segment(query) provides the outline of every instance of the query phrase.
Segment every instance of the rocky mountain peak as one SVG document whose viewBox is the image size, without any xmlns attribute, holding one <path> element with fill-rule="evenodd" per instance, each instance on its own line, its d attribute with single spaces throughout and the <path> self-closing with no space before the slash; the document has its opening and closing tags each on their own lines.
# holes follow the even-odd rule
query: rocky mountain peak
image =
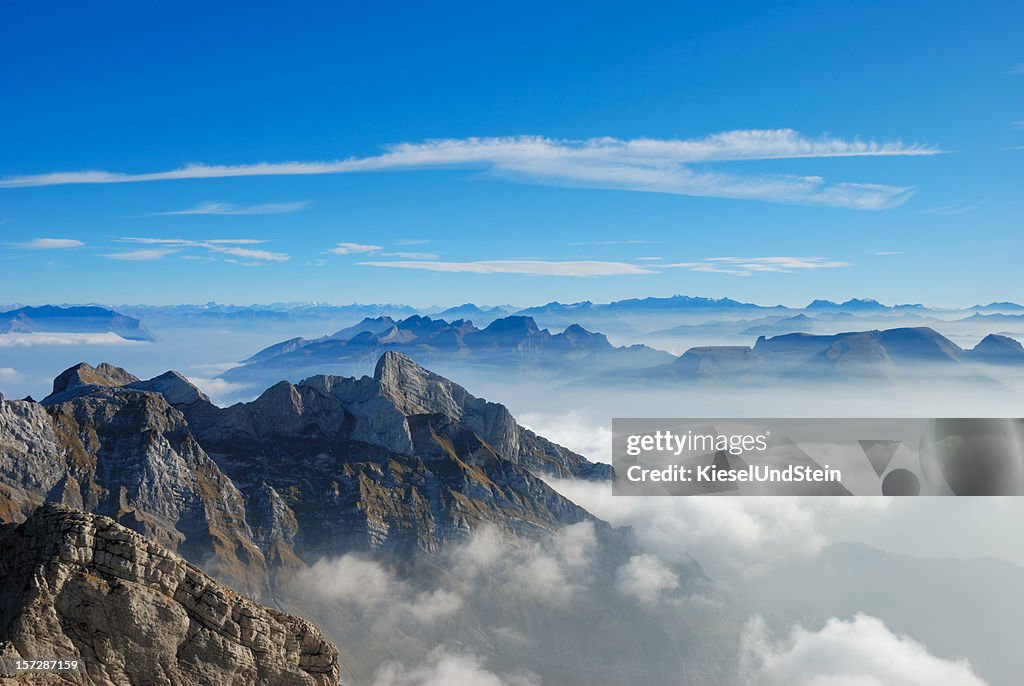
<svg viewBox="0 0 1024 686">
<path fill-rule="evenodd" d="M 160 394 L 172 405 L 188 405 L 198 402 L 210 402 L 210 398 L 180 373 L 173 371 L 169 371 L 148 381 L 139 381 L 129 384 L 131 388 L 141 390 L 156 392 Z"/>
<path fill-rule="evenodd" d="M 84 684 L 135 683 L 198 684 L 287 684 L 297 686 L 335 686 L 340 674 L 337 650 L 314 625 L 300 618 L 259 605 L 224 586 L 182 558 L 110 519 L 50 503 L 37 508 L 25 522 L 0 530 L 0 618 L 0 656 L 10 660 L 57 656 L 82 662 L 73 682 Z"/>
<path fill-rule="evenodd" d="M 139 379 L 122 368 L 104 362 L 94 367 L 85 362 L 81 362 L 67 369 L 55 378 L 51 395 L 57 395 L 84 386 L 119 386 L 139 381 Z"/>
<path fill-rule="evenodd" d="M 379 359 L 374 372 L 374 378 L 380 385 L 381 392 L 392 401 L 404 415 L 441 413 L 456 419 L 461 415 L 459 400 L 463 399 L 469 394 L 459 386 L 427 370 L 402 353 L 387 350 Z"/>
</svg>

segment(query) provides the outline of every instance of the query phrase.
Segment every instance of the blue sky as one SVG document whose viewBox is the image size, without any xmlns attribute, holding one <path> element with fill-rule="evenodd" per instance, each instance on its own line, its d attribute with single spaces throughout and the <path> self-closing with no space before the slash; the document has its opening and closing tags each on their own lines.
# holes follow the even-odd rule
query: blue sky
<svg viewBox="0 0 1024 686">
<path fill-rule="evenodd" d="M 1024 147 L 1024 7 L 1019 3 L 514 3 L 311 3 L 303 6 L 257 3 L 104 4 L 16 2 L 0 8 L 0 94 L 0 266 L 5 276 L 0 302 L 257 302 L 290 301 L 528 304 L 680 293 L 799 305 L 818 297 L 955 305 L 1021 298 L 1020 262 Z"/>
</svg>

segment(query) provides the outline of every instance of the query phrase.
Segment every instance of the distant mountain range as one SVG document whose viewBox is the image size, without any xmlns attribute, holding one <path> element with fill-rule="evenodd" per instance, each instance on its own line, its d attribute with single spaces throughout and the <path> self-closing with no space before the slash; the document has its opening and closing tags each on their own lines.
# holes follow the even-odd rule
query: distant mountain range
<svg viewBox="0 0 1024 686">
<path fill-rule="evenodd" d="M 60 307 L 47 305 L 38 307 L 23 307 L 0 313 L 0 334 L 67 333 L 113 333 L 127 340 L 144 341 L 154 341 L 153 334 L 137 319 L 106 308 L 91 306 Z"/>
<path fill-rule="evenodd" d="M 590 374 L 599 369 L 649 367 L 671 361 L 672 355 L 641 345 L 622 347 L 612 345 L 604 335 L 573 324 L 558 333 L 539 328 L 531 317 L 514 315 L 496 319 L 483 329 L 466 320 L 448 321 L 416 315 L 398 321 L 386 316 L 365 319 L 358 324 L 317 339 L 293 338 L 266 348 L 222 376 L 229 381 L 271 381 L 283 378 L 297 379 L 312 373 L 360 373 L 386 350 L 407 353 L 423 364 L 438 362 L 457 363 L 462 366 L 487 367 L 506 373 L 554 373 L 561 376 Z"/>
<path fill-rule="evenodd" d="M 591 329 L 609 332 L 622 330 L 653 331 L 665 329 L 674 317 L 679 325 L 720 315 L 732 320 L 739 316 L 760 317 L 789 317 L 802 313 L 814 316 L 843 313 L 860 316 L 893 316 L 917 313 L 922 316 L 935 315 L 950 318 L 978 313 L 993 314 L 1024 314 L 1024 305 L 1011 302 L 996 302 L 964 308 L 937 308 L 916 304 L 885 305 L 875 300 L 854 298 L 841 302 L 817 299 L 802 307 L 760 305 L 727 298 L 711 298 L 676 295 L 668 297 L 635 298 L 603 303 L 584 301 L 573 303 L 550 302 L 544 305 L 519 308 L 510 305 L 486 306 L 468 303 L 453 307 L 416 308 L 400 304 L 366 304 L 334 305 L 323 303 L 278 303 L 263 305 L 225 305 L 219 304 L 155 306 L 125 305 L 115 307 L 118 311 L 140 319 L 167 322 L 281 322 L 309 320 L 337 321 L 388 316 L 398 320 L 416 314 L 449 321 L 464 319 L 484 327 L 494 320 L 516 314 L 533 318 L 540 327 L 563 329 L 574 323 Z"/>
<path fill-rule="evenodd" d="M 621 373 L 619 378 L 643 378 L 648 380 L 732 383 L 755 383 L 781 379 L 823 381 L 846 379 L 881 379 L 926 373 L 941 373 L 946 380 L 987 380 L 986 376 L 972 365 L 995 365 L 1009 367 L 1024 367 L 1024 347 L 1016 340 L 996 334 L 989 334 L 973 348 L 965 350 L 929 327 L 910 327 L 823 335 L 795 333 L 770 337 L 760 336 L 753 346 L 702 346 L 691 348 L 670 364 L 632 374 L 628 372 Z"/>
</svg>

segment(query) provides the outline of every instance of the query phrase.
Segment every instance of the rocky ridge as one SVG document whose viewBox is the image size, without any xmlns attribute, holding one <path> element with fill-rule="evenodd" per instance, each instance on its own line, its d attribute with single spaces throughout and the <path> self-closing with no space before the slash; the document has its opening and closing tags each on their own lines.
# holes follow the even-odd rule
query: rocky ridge
<svg viewBox="0 0 1024 686">
<path fill-rule="evenodd" d="M 232 585 L 258 597 L 272 597 L 278 580 L 324 556 L 353 551 L 383 551 L 400 555 L 437 553 L 447 541 L 463 539 L 481 525 L 496 525 L 511 533 L 532 537 L 595 518 L 549 488 L 539 475 L 607 478 L 611 468 L 591 462 L 519 426 L 505 407 L 474 397 L 463 388 L 420 367 L 399 353 L 382 355 L 373 378 L 314 377 L 295 385 L 282 381 L 252 402 L 221 409 L 176 372 L 141 381 L 117 367 L 78 365 L 59 376 L 52 394 L 41 403 L 0 400 L 0 518 L 18 523 L 42 502 L 56 502 L 110 518 L 212 571 Z"/>
<path fill-rule="evenodd" d="M 340 667 L 336 648 L 310 622 L 260 605 L 230 590 L 177 555 L 107 518 L 48 503 L 35 511 L 23 524 L 6 526 L 0 536 L 0 654 L 6 660 L 54 658 L 79 660 L 84 667 L 60 675 L 27 672 L 17 683 L 216 685 L 255 684 L 298 686 L 335 685 L 339 680 Z"/>
</svg>

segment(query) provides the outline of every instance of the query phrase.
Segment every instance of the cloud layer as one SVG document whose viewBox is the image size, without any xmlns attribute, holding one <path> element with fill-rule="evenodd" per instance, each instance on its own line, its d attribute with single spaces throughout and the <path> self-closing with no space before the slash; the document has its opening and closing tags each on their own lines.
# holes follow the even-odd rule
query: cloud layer
<svg viewBox="0 0 1024 686">
<path fill-rule="evenodd" d="M 137 174 L 96 171 L 57 172 L 0 179 L 0 188 L 92 183 L 116 183 L 281 175 L 315 175 L 432 168 L 472 168 L 496 173 L 524 182 L 573 187 L 623 190 L 878 210 L 903 204 L 913 191 L 908 187 L 853 182 L 827 183 L 821 176 L 773 175 L 736 175 L 689 167 L 714 163 L 803 158 L 867 157 L 932 155 L 941 152 L 933 147 L 843 139 L 829 136 L 810 138 L 790 129 L 732 131 L 683 140 L 594 138 L 585 140 L 563 140 L 531 136 L 429 140 L 425 142 L 394 144 L 378 155 L 332 161 L 303 161 L 233 165 L 193 164 L 174 170 Z"/>
<path fill-rule="evenodd" d="M 461 262 L 415 260 L 417 261 L 371 261 L 357 263 L 364 266 L 383 267 L 403 269 L 414 269 L 440 272 L 490 274 L 510 274 L 540 276 L 561 276 L 584 277 L 624 275 L 652 274 L 657 272 L 645 266 L 623 262 L 597 261 L 500 260 L 492 260 Z"/>
</svg>

